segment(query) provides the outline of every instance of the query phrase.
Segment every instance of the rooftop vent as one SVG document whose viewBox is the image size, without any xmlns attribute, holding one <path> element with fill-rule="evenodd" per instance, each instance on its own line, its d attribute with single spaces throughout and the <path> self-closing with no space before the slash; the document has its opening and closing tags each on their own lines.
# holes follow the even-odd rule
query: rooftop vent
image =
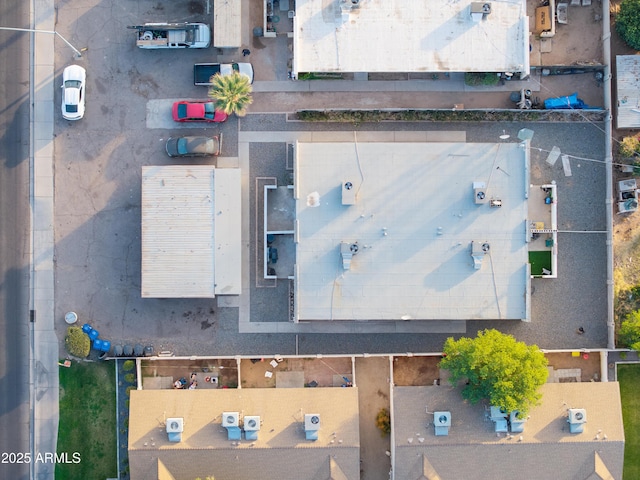
<svg viewBox="0 0 640 480">
<path fill-rule="evenodd" d="M 245 438 L 248 440 L 256 440 L 258 437 L 258 433 L 260 429 L 261 423 L 260 416 L 244 416 L 244 424 Z"/>
<path fill-rule="evenodd" d="M 342 183 L 342 205 L 354 205 L 356 202 L 356 189 L 354 184 L 350 181 L 346 181 Z"/>
<path fill-rule="evenodd" d="M 307 440 L 312 440 L 314 441 L 318 439 L 318 433 L 320 426 L 320 414 L 305 414 L 304 421 L 304 428 Z"/>
<path fill-rule="evenodd" d="M 498 199 L 494 199 L 490 200 L 490 207 L 495 208 L 501 207 L 502 205 L 502 200 Z"/>
<path fill-rule="evenodd" d="M 524 430 L 524 425 L 527 419 L 525 418 L 519 418 L 519 411 L 512 411 L 509 416 L 509 421 L 512 433 L 522 433 Z"/>
<path fill-rule="evenodd" d="M 570 428 L 570 433 L 582 433 L 584 429 L 584 425 L 587 421 L 586 409 L 576 409 L 572 408 L 568 410 L 568 421 Z"/>
<path fill-rule="evenodd" d="M 168 434 L 168 438 L 170 442 L 181 442 L 182 433 L 184 429 L 184 418 L 168 418 L 166 421 L 166 431 Z"/>
<path fill-rule="evenodd" d="M 474 269 L 478 270 L 481 268 L 484 257 L 490 250 L 490 245 L 488 242 L 472 241 L 471 244 L 471 257 L 472 255 Z"/>
<path fill-rule="evenodd" d="M 448 411 L 434 411 L 434 416 L 435 436 L 448 436 L 450 425 L 451 427 L 451 413 Z"/>
<path fill-rule="evenodd" d="M 483 182 L 473 182 L 473 188 L 474 202 L 476 205 L 485 204 L 489 201 L 487 194 L 486 184 Z"/>
<path fill-rule="evenodd" d="M 358 252 L 359 248 L 357 241 L 353 243 L 341 242 L 340 247 L 340 253 L 342 260 L 343 270 L 350 270 L 351 261 L 352 257 Z"/>
</svg>

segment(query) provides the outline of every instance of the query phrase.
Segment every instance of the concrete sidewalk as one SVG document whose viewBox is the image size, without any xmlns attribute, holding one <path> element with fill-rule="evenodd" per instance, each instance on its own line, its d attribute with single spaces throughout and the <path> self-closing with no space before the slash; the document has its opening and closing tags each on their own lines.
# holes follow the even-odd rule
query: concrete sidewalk
<svg viewBox="0 0 640 480">
<path fill-rule="evenodd" d="M 53 34 L 37 33 L 32 35 L 31 60 L 31 97 L 30 134 L 31 140 L 30 169 L 32 225 L 31 260 L 32 267 L 30 284 L 31 294 L 30 307 L 35 314 L 31 334 L 31 403 L 32 454 L 56 453 L 59 413 L 58 342 L 54 326 L 54 261 L 53 208 L 54 176 L 53 172 L 54 98 L 54 38 Z M 34 22 L 33 28 L 37 30 L 53 31 L 55 27 L 54 1 L 50 0 L 40 0 L 32 3 L 31 17 Z M 31 463 L 31 479 L 54 479 L 55 463 Z"/>
</svg>

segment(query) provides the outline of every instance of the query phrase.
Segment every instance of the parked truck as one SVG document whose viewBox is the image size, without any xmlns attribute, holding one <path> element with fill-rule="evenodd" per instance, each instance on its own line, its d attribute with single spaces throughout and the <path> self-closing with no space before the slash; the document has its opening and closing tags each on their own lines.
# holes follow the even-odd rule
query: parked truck
<svg viewBox="0 0 640 480">
<path fill-rule="evenodd" d="M 211 33 L 209 25 L 201 23 L 147 23 L 143 25 L 129 26 L 128 28 L 137 30 L 137 47 L 145 49 L 184 48 L 209 48 L 211 39 Z"/>
<path fill-rule="evenodd" d="M 220 63 L 200 63 L 194 65 L 194 84 L 197 86 L 211 86 L 211 77 L 219 74 L 223 76 L 232 74 L 237 72 L 249 78 L 250 83 L 253 83 L 254 74 L 252 65 L 249 63 L 230 63 L 226 64 Z"/>
</svg>

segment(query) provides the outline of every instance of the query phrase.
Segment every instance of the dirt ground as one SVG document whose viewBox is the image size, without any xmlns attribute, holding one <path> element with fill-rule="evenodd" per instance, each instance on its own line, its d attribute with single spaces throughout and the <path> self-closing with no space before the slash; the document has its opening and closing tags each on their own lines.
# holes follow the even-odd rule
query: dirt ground
<svg viewBox="0 0 640 480">
<path fill-rule="evenodd" d="M 260 359 L 256 362 L 246 359 L 241 360 L 241 382 L 243 388 L 275 388 L 278 372 L 304 372 L 304 386 L 315 381 L 318 387 L 327 387 L 340 386 L 346 383 L 342 377 L 345 377 L 352 381 L 353 377 L 351 358 L 346 356 L 339 358 L 292 358 L 284 359 L 280 362 L 276 362 L 277 366 L 273 367 L 270 363 L 274 358 Z M 271 377 L 264 376 L 268 371 L 273 373 Z"/>
<path fill-rule="evenodd" d="M 360 440 L 361 480 L 388 480 L 391 466 L 390 457 L 385 453 L 390 450 L 390 435 L 382 436 L 375 424 L 377 413 L 383 408 L 390 409 L 389 360 L 385 357 L 374 357 L 362 358 L 358 357 L 355 363 L 355 371 L 358 390 L 360 421 Z"/>
<path fill-rule="evenodd" d="M 549 365 L 555 369 L 570 369 L 581 368 L 581 378 L 582 382 L 588 382 L 596 379 L 600 379 L 600 356 L 599 352 L 589 352 L 586 359 L 582 353 L 580 356 L 572 356 L 572 352 L 565 352 L 561 353 L 547 353 L 545 355 L 548 360 Z"/>
<path fill-rule="evenodd" d="M 394 384 L 398 386 L 426 386 L 433 385 L 434 381 L 440 378 L 440 372 L 438 365 L 441 359 L 440 356 L 415 356 L 411 357 L 394 357 Z"/>
</svg>

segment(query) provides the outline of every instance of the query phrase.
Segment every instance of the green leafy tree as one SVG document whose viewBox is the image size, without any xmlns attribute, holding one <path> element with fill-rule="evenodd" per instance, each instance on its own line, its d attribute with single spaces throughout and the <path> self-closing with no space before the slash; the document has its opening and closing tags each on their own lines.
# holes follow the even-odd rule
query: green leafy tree
<svg viewBox="0 0 640 480">
<path fill-rule="evenodd" d="M 238 116 L 242 116 L 246 115 L 248 106 L 252 103 L 252 87 L 248 77 L 237 72 L 232 73 L 234 74 L 224 76 L 217 74 L 211 77 L 211 86 L 208 93 L 209 97 L 215 101 L 216 109 L 223 111 L 228 115 L 235 114 Z"/>
<path fill-rule="evenodd" d="M 640 0 L 623 0 L 620 6 L 619 11 L 615 19 L 615 24 L 616 30 L 620 36 L 628 45 L 636 50 L 640 50 Z"/>
<path fill-rule="evenodd" d="M 439 367 L 450 371 L 450 382 L 455 385 L 461 380 L 466 380 L 466 385 L 462 392 L 463 397 L 473 403 L 485 398 L 492 405 L 503 408 L 508 412 L 517 411 L 522 415 L 526 415 L 531 407 L 538 403 L 541 396 L 538 391 L 539 387 L 545 383 L 548 375 L 547 360 L 542 352 L 534 345 L 530 346 L 494 329 L 479 331 L 476 338 L 461 338 L 457 341 L 450 337 L 445 341 L 443 352 L 444 357 Z"/>
<path fill-rule="evenodd" d="M 618 333 L 618 344 L 631 348 L 640 352 L 640 309 L 627 314 L 622 323 Z"/>
<path fill-rule="evenodd" d="M 89 355 L 91 346 L 90 340 L 87 334 L 83 332 L 80 327 L 70 326 L 67 330 L 67 334 L 65 338 L 65 346 L 70 354 L 77 357 L 84 358 Z"/>
</svg>

